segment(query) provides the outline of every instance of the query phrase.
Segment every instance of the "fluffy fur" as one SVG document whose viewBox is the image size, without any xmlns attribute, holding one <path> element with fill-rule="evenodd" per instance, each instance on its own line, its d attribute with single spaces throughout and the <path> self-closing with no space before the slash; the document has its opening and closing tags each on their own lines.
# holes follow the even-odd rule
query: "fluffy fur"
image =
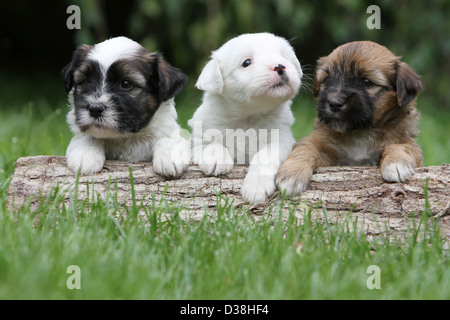
<svg viewBox="0 0 450 320">
<path fill-rule="evenodd" d="M 202 103 L 188 123 L 193 130 L 192 140 L 193 146 L 193 160 L 206 175 L 226 174 L 232 169 L 234 164 L 250 164 L 249 168 L 241 189 L 243 199 L 253 204 L 263 203 L 275 190 L 275 175 L 280 165 L 289 154 L 295 141 L 290 128 L 295 121 L 290 109 L 291 101 L 297 94 L 301 84 L 302 70 L 299 62 L 290 44 L 284 39 L 268 33 L 245 34 L 232 39 L 212 53 L 211 60 L 207 63 L 199 77 L 196 86 L 205 92 Z"/>
<path fill-rule="evenodd" d="M 67 117 L 67 122 L 75 135 L 68 146 L 66 154 L 68 167 L 75 173 L 90 174 L 101 171 L 106 159 L 135 162 L 146 161 L 153 161 L 153 167 L 156 173 L 169 177 L 178 177 L 187 169 L 190 159 L 189 142 L 181 137 L 173 98 L 181 91 L 187 79 L 183 73 L 166 62 L 161 54 L 149 52 L 137 43 L 125 37 L 116 37 L 93 46 L 83 45 L 75 50 L 71 61 L 63 70 L 65 89 L 68 93 L 70 110 Z"/>
<path fill-rule="evenodd" d="M 354 165 L 359 166 L 380 166 L 382 177 L 388 182 L 403 182 L 415 172 L 415 167 L 423 165 L 422 152 L 415 140 L 418 134 L 418 124 L 419 114 L 415 107 L 415 99 L 424 86 L 418 74 L 385 47 L 369 41 L 347 43 L 337 48 L 329 56 L 319 59 L 314 84 L 314 95 L 317 100 L 317 118 L 312 133 L 296 143 L 291 154 L 281 167 L 276 177 L 277 186 L 289 195 L 299 194 L 307 188 L 315 168 L 322 166 Z"/>
</svg>

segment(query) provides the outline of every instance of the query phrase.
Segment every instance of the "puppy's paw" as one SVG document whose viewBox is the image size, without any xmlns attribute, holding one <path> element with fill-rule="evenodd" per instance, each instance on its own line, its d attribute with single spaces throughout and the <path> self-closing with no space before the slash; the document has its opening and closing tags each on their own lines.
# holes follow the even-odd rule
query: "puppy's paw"
<svg viewBox="0 0 450 320">
<path fill-rule="evenodd" d="M 307 189 L 309 182 L 309 180 L 305 181 L 299 180 L 293 177 L 281 178 L 277 177 L 276 180 L 276 184 L 278 188 L 281 192 L 282 194 L 285 193 L 287 197 L 288 196 L 294 196 L 299 195 Z"/>
<path fill-rule="evenodd" d="M 384 180 L 390 182 L 403 182 L 410 177 L 415 173 L 415 169 L 413 165 L 401 162 L 395 162 L 391 163 L 381 163 L 381 173 Z"/>
<path fill-rule="evenodd" d="M 190 161 L 190 151 L 189 144 L 185 140 L 177 142 L 167 139 L 167 141 L 161 141 L 158 146 L 155 150 L 153 158 L 153 168 L 156 173 L 163 176 L 170 178 L 177 178 L 181 176 L 188 168 Z"/>
<path fill-rule="evenodd" d="M 229 151 L 221 145 L 217 144 L 210 144 L 202 150 L 202 155 L 201 159 L 197 162 L 200 170 L 206 175 L 211 176 L 216 176 L 230 172 L 232 170 L 234 162 Z"/>
<path fill-rule="evenodd" d="M 245 178 L 241 188 L 241 194 L 243 199 L 248 202 L 254 205 L 260 204 L 267 200 L 269 196 L 270 196 L 274 193 L 276 189 L 275 187 L 274 174 L 261 174 L 259 170 L 253 170 L 252 170 L 251 166 Z"/>
<path fill-rule="evenodd" d="M 101 171 L 105 162 L 105 154 L 101 151 L 94 148 L 88 148 L 81 150 L 82 149 L 73 150 L 67 154 L 67 164 L 70 170 L 76 174 L 80 171 L 81 175 L 88 175 L 99 172 Z"/>
<path fill-rule="evenodd" d="M 286 163 L 282 165 L 275 178 L 276 185 L 281 192 L 286 194 L 286 196 L 295 196 L 300 194 L 307 189 L 311 179 L 313 170 L 312 168 L 299 166 L 298 164 L 294 164 L 294 167 L 289 167 L 289 162 L 284 162 Z"/>
</svg>

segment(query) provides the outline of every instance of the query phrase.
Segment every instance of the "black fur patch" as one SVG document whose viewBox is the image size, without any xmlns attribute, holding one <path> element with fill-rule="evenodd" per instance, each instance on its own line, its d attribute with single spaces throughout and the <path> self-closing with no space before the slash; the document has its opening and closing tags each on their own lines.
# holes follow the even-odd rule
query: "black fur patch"
<svg viewBox="0 0 450 320">
<path fill-rule="evenodd" d="M 64 80 L 64 87 L 66 92 L 68 92 L 73 88 L 74 84 L 74 72 L 80 67 L 89 51 L 92 49 L 92 46 L 86 45 L 81 45 L 73 53 L 71 62 L 63 68 L 62 73 Z"/>
<path fill-rule="evenodd" d="M 358 129 L 367 128 L 373 126 L 374 110 L 374 106 L 378 95 L 372 97 L 364 86 L 362 80 L 351 65 L 347 69 L 351 72 L 346 72 L 341 69 L 335 69 L 325 82 L 324 88 L 319 94 L 317 106 L 317 114 L 320 121 L 327 125 L 332 129 L 339 132 L 344 132 Z M 329 104 L 336 100 L 343 106 L 340 110 L 333 111 Z"/>
<path fill-rule="evenodd" d="M 119 60 L 112 64 L 109 68 L 106 74 L 106 92 L 112 95 L 111 102 L 118 115 L 120 131 L 133 132 L 138 132 L 148 124 L 161 103 L 161 100 L 156 96 L 157 89 L 152 81 L 148 81 L 143 85 L 133 78 L 132 71 L 141 74 L 147 74 L 147 79 L 152 77 L 152 73 L 148 70 L 143 70 L 139 65 L 135 65 L 132 61 Z M 131 88 L 127 89 L 121 88 L 121 82 L 125 80 L 131 83 Z"/>
</svg>

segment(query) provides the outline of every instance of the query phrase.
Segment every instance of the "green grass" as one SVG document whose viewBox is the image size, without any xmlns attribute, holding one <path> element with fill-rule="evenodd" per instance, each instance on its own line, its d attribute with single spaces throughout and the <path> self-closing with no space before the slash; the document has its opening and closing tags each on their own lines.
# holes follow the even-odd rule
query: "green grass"
<svg viewBox="0 0 450 320">
<path fill-rule="evenodd" d="M 198 223 L 181 220 L 176 204 L 168 204 L 164 199 L 155 199 L 152 205 L 144 208 L 146 221 L 138 218 L 136 213 L 140 206 L 122 207 L 115 199 L 113 189 L 105 201 L 92 195 L 93 204 L 89 206 L 74 195 L 70 206 L 65 206 L 59 195 L 44 198 L 37 212 L 25 207 L 14 213 L 6 209 L 6 192 L 14 169 L 13 162 L 22 156 L 44 154 L 63 155 L 72 135 L 64 122 L 67 111 L 63 94 L 54 101 L 45 100 L 37 94 L 29 98 L 20 97 L 0 102 L 0 270 L 0 299 L 450 299 L 450 264 L 448 250 L 444 249 L 437 230 L 430 230 L 431 238 L 418 240 L 413 229 L 402 245 L 383 239 L 373 242 L 349 230 L 345 219 L 338 225 L 329 225 L 325 220 L 312 220 L 308 214 L 301 224 L 292 214 L 287 221 L 265 217 L 256 222 L 246 210 L 239 210 L 228 204 L 206 213 L 202 221 Z M 424 151 L 426 165 L 437 165 L 450 162 L 450 152 L 448 127 L 450 112 L 436 109 L 429 105 L 422 107 L 418 101 L 422 115 L 420 143 Z M 294 130 L 297 139 L 311 132 L 314 113 L 314 102 L 308 93 L 303 92 L 294 102 L 293 109 L 297 120 Z M 202 96 L 190 89 L 177 100 L 180 123 L 185 127 Z M 69 275 L 66 270 L 69 265 L 79 265 L 81 272 L 81 289 L 68 290 L 66 284 Z M 381 289 L 369 290 L 365 284 L 368 278 L 367 269 L 372 264 L 380 267 Z"/>
<path fill-rule="evenodd" d="M 145 208 L 145 221 L 137 217 L 138 205 L 124 208 L 114 201 L 114 190 L 105 201 L 94 198 L 90 207 L 74 198 L 71 206 L 65 208 L 62 197 L 43 198 L 41 208 L 33 213 L 25 207 L 16 214 L 2 212 L 0 226 L 0 298 L 17 299 L 347 299 L 414 299 L 421 298 L 448 299 L 450 295 L 450 270 L 447 254 L 437 233 L 428 240 L 416 241 L 414 231 L 402 246 L 383 241 L 374 244 L 349 229 L 345 219 L 339 224 L 330 226 L 307 215 L 301 225 L 292 214 L 287 221 L 264 218 L 256 222 L 246 212 L 235 211 L 231 205 L 218 206 L 215 212 L 210 212 L 198 223 L 182 221 L 175 206 L 168 208 L 164 200 L 156 199 L 152 205 Z M 66 286 L 68 275 L 65 270 L 71 265 L 79 265 L 81 272 L 81 290 L 69 290 Z M 380 269 L 381 289 L 368 290 L 367 285 L 367 267 L 377 265 Z"/>
</svg>

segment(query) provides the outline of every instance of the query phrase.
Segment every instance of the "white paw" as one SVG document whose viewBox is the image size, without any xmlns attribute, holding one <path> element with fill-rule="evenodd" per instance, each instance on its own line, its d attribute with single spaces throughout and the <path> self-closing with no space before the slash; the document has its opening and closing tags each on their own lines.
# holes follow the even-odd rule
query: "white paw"
<svg viewBox="0 0 450 320">
<path fill-rule="evenodd" d="M 82 175 L 88 175 L 99 172 L 102 170 L 105 160 L 105 155 L 103 151 L 96 148 L 87 148 L 83 149 L 78 149 L 72 150 L 67 152 L 67 164 L 70 170 L 76 174 L 80 171 Z"/>
<path fill-rule="evenodd" d="M 226 148 L 219 144 L 211 144 L 202 149 L 202 154 L 197 162 L 200 170 L 206 175 L 211 176 L 216 176 L 230 172 L 232 170 L 234 162 L 229 151 Z"/>
<path fill-rule="evenodd" d="M 246 176 L 243 183 L 241 190 L 241 194 L 243 199 L 248 202 L 254 205 L 260 204 L 264 202 L 275 192 L 275 188 L 274 177 L 261 177 L 257 178 Z"/>
<path fill-rule="evenodd" d="M 307 181 L 298 180 L 292 177 L 282 179 L 282 178 L 277 177 L 276 180 L 276 184 L 281 193 L 282 194 L 286 193 L 286 196 L 294 196 L 299 195 L 304 191 L 306 190 L 309 184 L 309 180 Z"/>
<path fill-rule="evenodd" d="M 181 176 L 188 168 L 190 161 L 190 147 L 188 142 L 184 140 L 176 142 L 172 140 L 166 139 L 164 141 L 158 142 L 158 147 L 155 147 L 155 151 L 153 157 L 153 168 L 156 173 L 166 177 L 172 178 L 176 178 Z"/>
<path fill-rule="evenodd" d="M 398 162 L 393 162 L 395 163 L 383 164 L 382 164 L 381 168 L 381 172 L 383 179 L 389 182 L 403 182 L 415 173 L 415 169 L 414 166 L 405 164 L 406 163 Z"/>
<path fill-rule="evenodd" d="M 254 205 L 260 204 L 264 202 L 274 193 L 276 189 L 275 184 L 275 175 L 276 171 L 264 166 L 254 166 L 250 165 L 248 172 L 245 178 L 241 188 L 241 194 L 243 199 L 248 202 Z"/>
</svg>

